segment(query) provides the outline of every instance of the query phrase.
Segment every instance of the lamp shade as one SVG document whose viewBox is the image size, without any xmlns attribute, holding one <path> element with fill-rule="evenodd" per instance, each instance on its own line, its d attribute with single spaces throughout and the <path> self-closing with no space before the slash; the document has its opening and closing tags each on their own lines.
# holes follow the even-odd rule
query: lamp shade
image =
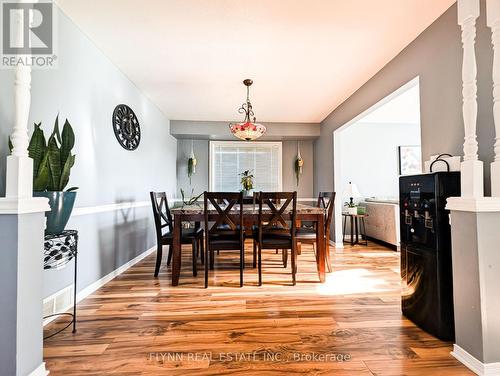
<svg viewBox="0 0 500 376">
<path fill-rule="evenodd" d="M 349 183 L 345 190 L 343 194 L 345 198 L 346 197 L 353 198 L 362 197 L 362 196 L 358 189 L 356 185 L 351 182 L 349 182 Z"/>
</svg>

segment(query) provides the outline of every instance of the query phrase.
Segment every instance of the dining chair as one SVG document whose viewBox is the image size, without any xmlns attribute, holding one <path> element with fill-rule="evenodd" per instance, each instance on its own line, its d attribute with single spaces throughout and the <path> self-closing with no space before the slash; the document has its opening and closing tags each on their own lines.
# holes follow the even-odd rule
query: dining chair
<svg viewBox="0 0 500 376">
<path fill-rule="evenodd" d="M 258 198 L 259 192 L 254 192 L 252 197 L 250 197 L 244 198 L 244 203 L 246 203 L 256 205 L 258 202 Z M 253 268 L 256 268 L 257 264 L 256 261 L 257 249 L 256 245 L 256 241 L 253 241 Z M 252 224 L 251 229 L 252 234 L 257 231 L 257 226 L 254 224 Z M 275 204 L 279 203 L 279 200 L 273 200 L 274 205 Z M 286 261 L 284 257 L 283 258 L 284 267 L 286 267 Z M 280 249 L 276 249 L 276 254 L 278 254 Z M 281 251 L 286 252 L 286 249 Z"/>
<path fill-rule="evenodd" d="M 204 205 L 205 231 L 207 235 L 205 239 L 205 288 L 208 288 L 208 281 L 209 265 L 211 270 L 214 269 L 214 260 L 215 256 L 214 251 L 235 250 L 240 250 L 240 288 L 243 284 L 244 254 L 245 230 L 243 223 L 243 197 L 242 193 L 226 192 L 204 192 Z M 217 214 L 209 217 L 209 210 L 215 210 Z"/>
<path fill-rule="evenodd" d="M 258 202 L 259 209 L 258 214 L 258 224 L 254 230 L 253 236 L 258 255 L 258 285 L 262 286 L 262 249 L 279 249 L 283 250 L 283 259 L 285 259 L 285 254 L 287 250 L 291 250 L 291 256 L 292 284 L 296 284 L 296 232 L 297 192 L 260 192 L 256 197 Z M 284 261 L 285 267 L 287 263 Z"/>
<path fill-rule="evenodd" d="M 324 231 L 325 253 L 327 268 L 330 273 L 332 271 L 329 242 L 330 236 L 330 226 L 332 221 L 333 215 L 334 204 L 336 193 L 334 192 L 320 192 L 318 196 L 317 204 L 316 206 L 325 210 L 325 231 Z M 316 226 L 307 226 L 303 225 L 297 229 L 296 240 L 299 244 L 297 249 L 300 254 L 301 243 L 312 244 L 317 259 Z"/>
<path fill-rule="evenodd" d="M 160 269 L 162 258 L 162 251 L 163 245 L 168 245 L 169 249 L 167 261 L 167 265 L 170 265 L 172 255 L 173 233 L 173 222 L 168 203 L 167 197 L 165 192 L 150 192 L 157 238 L 157 252 L 154 276 L 157 277 Z M 192 244 L 192 264 L 193 276 L 197 276 L 197 267 L 196 265 L 199 252 L 202 264 L 205 264 L 204 255 L 204 247 L 203 240 L 204 232 L 202 228 L 197 227 L 181 230 L 181 244 Z"/>
</svg>

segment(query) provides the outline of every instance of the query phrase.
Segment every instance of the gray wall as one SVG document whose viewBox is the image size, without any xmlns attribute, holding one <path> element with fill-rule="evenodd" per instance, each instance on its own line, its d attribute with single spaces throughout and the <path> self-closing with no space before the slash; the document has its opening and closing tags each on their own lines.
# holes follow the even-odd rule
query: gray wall
<svg viewBox="0 0 500 376">
<path fill-rule="evenodd" d="M 18 238 L 17 234 L 18 222 L 18 215 L 0 215 L 0 231 L 2 262 L 0 262 L 0 286 L 2 286 L 2 292 L 0 295 L 0 333 L 2 333 L 0 341 L 0 363 L 2 366 L 2 372 L 6 375 L 16 375 L 16 355 L 17 299 L 17 256 Z"/>
<path fill-rule="evenodd" d="M 482 331 L 480 282 L 478 252 L 478 234 L 477 217 L 475 213 L 457 212 L 453 211 L 451 214 L 454 228 L 462 230 L 458 231 L 452 231 L 453 268 L 454 306 L 455 328 L 455 342 L 470 354 L 482 362 L 484 362 L 483 351 L 483 344 Z M 468 278 L 463 278 L 465 274 Z"/>
<path fill-rule="evenodd" d="M 197 162 L 196 174 L 192 175 L 191 186 L 187 174 L 187 162 L 190 155 L 191 147 L 191 140 L 179 139 L 177 153 L 177 185 L 179 198 L 181 187 L 188 195 L 194 188 L 194 193 L 198 194 L 209 188 L 209 140 L 194 140 L 194 150 Z M 293 191 L 297 189 L 298 197 L 307 198 L 312 197 L 313 191 L 313 173 L 314 169 L 313 154 L 313 140 L 300 140 L 301 154 L 305 163 L 299 186 L 297 188 L 294 166 L 295 159 L 297 154 L 297 141 L 282 141 L 283 183 L 283 190 Z"/>
<path fill-rule="evenodd" d="M 321 125 L 321 137 L 315 142 L 314 155 L 315 164 L 314 177 L 314 191 L 333 189 L 333 131 L 346 123 L 415 77 L 420 76 L 420 93 L 423 159 L 428 159 L 430 155 L 446 152 L 456 155 L 463 155 L 462 148 L 464 134 L 462 114 L 461 78 L 462 52 L 459 26 L 457 24 L 457 9 L 455 4 L 446 12 L 403 51 L 326 118 Z M 485 15 L 485 1 L 481 0 L 481 16 L 478 20 L 478 27 L 476 51 L 478 66 L 478 100 L 479 104 L 478 119 L 478 137 L 480 148 L 480 159 L 485 162 L 485 181 L 489 183 L 489 170 L 488 165 L 493 159 L 494 134 L 492 108 L 492 82 L 491 75 L 492 65 L 491 32 L 486 26 Z"/>
<path fill-rule="evenodd" d="M 175 138 L 198 139 L 231 140 L 235 139 L 231 134 L 229 128 L 229 121 L 197 121 L 171 120 L 171 133 Z M 263 123 L 267 128 L 266 132 L 259 140 L 272 140 L 274 141 L 281 140 L 314 139 L 320 136 L 320 123 Z M 241 117 L 238 121 L 242 121 Z"/>
<path fill-rule="evenodd" d="M 61 120 L 68 118 L 73 126 L 76 136 L 75 154 L 76 162 L 71 175 L 70 186 L 79 186 L 75 207 L 87 207 L 124 202 L 149 201 L 149 190 L 166 190 L 171 197 L 176 191 L 176 141 L 170 134 L 169 121 L 165 115 L 143 95 L 127 77 L 117 69 L 63 13 L 59 11 L 59 68 L 54 70 L 33 70 L 30 123 L 41 121 L 46 134 L 51 131 L 55 117 L 59 111 Z M 149 208 L 139 208 L 131 211 L 109 212 L 72 217 L 68 227 L 80 230 L 78 291 L 154 245 L 153 224 Z M 112 113 L 115 106 L 124 102 L 133 108 L 141 125 L 142 137 L 140 147 L 132 152 L 124 150 L 116 141 L 111 124 Z M 5 136 L 10 133 L 13 122 L 13 71 L 1 70 L 0 76 L 0 176 L 4 179 L 6 147 Z M 44 285 L 45 297 L 71 284 L 71 267 L 64 270 L 46 272 Z M 5 181 L 1 180 L 0 193 L 4 193 Z"/>
<path fill-rule="evenodd" d="M 0 354 L 1 375 L 29 375 L 42 364 L 43 337 L 42 326 L 42 287 L 41 282 L 43 270 L 42 250 L 39 257 L 33 257 L 33 250 L 43 243 L 43 225 L 45 218 L 43 213 L 28 213 L 17 215 L 0 215 L 0 232 L 2 261 L 0 265 L 0 283 L 2 291 L 0 295 Z"/>
<path fill-rule="evenodd" d="M 42 307 L 43 287 L 39 282 L 43 275 L 43 257 L 33 257 L 33 250 L 43 242 L 45 217 L 43 213 L 28 213 L 18 215 L 17 276 L 17 293 L 15 297 L 11 296 L 11 300 L 17 299 L 17 375 L 31 375 L 34 370 L 42 364 L 43 356 L 43 311 Z"/>
<path fill-rule="evenodd" d="M 496 245 L 500 243 L 500 235 L 498 231 L 500 227 L 500 213 L 476 213 L 452 211 L 451 217 L 454 228 L 460 230 L 452 231 L 453 258 L 454 298 L 455 330 L 456 344 L 483 363 L 493 363 L 500 362 L 500 347 L 498 343 L 500 336 L 500 302 L 498 288 L 500 281 L 498 270 L 500 266 L 500 254 Z"/>
</svg>

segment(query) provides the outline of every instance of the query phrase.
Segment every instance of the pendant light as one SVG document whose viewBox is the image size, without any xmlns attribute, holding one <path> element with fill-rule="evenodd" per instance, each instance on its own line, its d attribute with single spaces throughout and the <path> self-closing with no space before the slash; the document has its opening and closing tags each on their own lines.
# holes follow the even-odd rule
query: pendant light
<svg viewBox="0 0 500 376">
<path fill-rule="evenodd" d="M 244 121 L 240 123 L 231 123 L 229 126 L 232 134 L 236 137 L 243 140 L 248 141 L 254 140 L 262 136 L 266 132 L 266 128 L 264 125 L 257 123 L 249 97 L 249 89 L 253 82 L 251 79 L 245 79 L 243 82 L 247 89 L 247 97 L 246 101 L 238 110 L 238 112 L 245 115 Z"/>
</svg>

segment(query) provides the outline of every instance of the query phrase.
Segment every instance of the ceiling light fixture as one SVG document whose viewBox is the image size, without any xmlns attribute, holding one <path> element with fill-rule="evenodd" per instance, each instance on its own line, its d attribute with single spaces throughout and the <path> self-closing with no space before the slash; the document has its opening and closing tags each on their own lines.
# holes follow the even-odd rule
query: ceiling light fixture
<svg viewBox="0 0 500 376">
<path fill-rule="evenodd" d="M 262 136 L 266 132 L 266 128 L 264 125 L 256 123 L 256 117 L 255 117 L 249 97 L 249 89 L 253 82 L 251 79 L 245 79 L 243 82 L 247 89 L 247 97 L 246 102 L 238 109 L 238 113 L 245 114 L 245 118 L 243 122 L 239 123 L 231 123 L 229 126 L 231 132 L 234 136 L 243 140 L 248 141 L 254 140 Z M 251 117 L 254 117 L 252 122 Z"/>
</svg>

